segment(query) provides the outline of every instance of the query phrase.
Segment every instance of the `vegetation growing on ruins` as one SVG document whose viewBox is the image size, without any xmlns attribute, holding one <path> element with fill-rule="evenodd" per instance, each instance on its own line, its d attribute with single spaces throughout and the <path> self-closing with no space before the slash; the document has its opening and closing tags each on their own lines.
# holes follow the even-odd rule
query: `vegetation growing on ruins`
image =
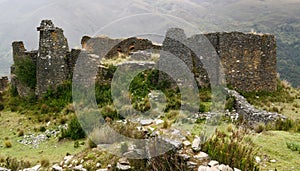
<svg viewBox="0 0 300 171">
<path fill-rule="evenodd" d="M 26 86 L 30 87 L 30 88 L 34 89 L 36 85 L 36 66 L 32 60 L 31 61 L 30 57 L 26 57 L 19 59 L 15 64 L 15 73 L 19 81 Z"/>
</svg>

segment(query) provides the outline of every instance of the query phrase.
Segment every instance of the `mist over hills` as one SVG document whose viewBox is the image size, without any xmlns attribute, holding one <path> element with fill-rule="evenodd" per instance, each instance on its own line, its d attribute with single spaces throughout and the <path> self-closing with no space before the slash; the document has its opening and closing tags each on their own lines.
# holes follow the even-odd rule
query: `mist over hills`
<svg viewBox="0 0 300 171">
<path fill-rule="evenodd" d="M 286 79 L 295 86 L 300 86 L 300 31 L 300 0 L 228 0 L 224 1 L 220 0 L 133 0 L 126 1 L 108 0 L 95 1 L 93 0 L 69 0 L 61 1 L 55 0 L 51 1 L 45 0 L 36 1 L 32 0 L 23 1 L 13 0 L 0 0 L 0 11 L 4 14 L 0 16 L 0 75 L 9 75 L 9 68 L 12 63 L 11 46 L 11 41 L 20 40 L 24 41 L 27 50 L 37 49 L 38 45 L 38 33 L 36 29 L 42 19 L 52 19 L 56 26 L 63 28 L 65 35 L 68 39 L 69 47 L 80 47 L 80 40 L 83 35 L 93 35 L 98 32 L 100 28 L 114 21 L 123 17 L 144 13 L 163 13 L 181 18 L 191 23 L 199 28 L 202 32 L 231 31 L 236 31 L 249 32 L 252 30 L 258 32 L 275 34 L 277 39 L 278 72 L 281 74 L 281 79 Z M 137 21 L 137 25 L 142 24 Z"/>
</svg>

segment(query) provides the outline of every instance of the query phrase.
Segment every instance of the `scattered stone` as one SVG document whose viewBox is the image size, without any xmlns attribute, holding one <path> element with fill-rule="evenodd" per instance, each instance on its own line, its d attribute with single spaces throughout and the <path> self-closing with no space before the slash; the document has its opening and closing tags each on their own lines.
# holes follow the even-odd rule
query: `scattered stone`
<svg viewBox="0 0 300 171">
<path fill-rule="evenodd" d="M 9 169 L 5 169 L 7 168 L 0 167 L 0 171 L 12 171 Z"/>
<path fill-rule="evenodd" d="M 212 167 L 215 166 L 219 165 L 219 162 L 214 160 L 211 160 L 208 164 L 208 166 Z"/>
<path fill-rule="evenodd" d="M 31 168 L 28 168 L 22 170 L 24 171 L 39 171 L 39 170 L 41 167 L 41 165 L 37 165 Z M 1 169 L 0 168 L 0 170 L 1 170 Z"/>
<path fill-rule="evenodd" d="M 164 123 L 164 121 L 160 119 L 156 119 L 155 122 L 156 126 L 157 125 Z"/>
<path fill-rule="evenodd" d="M 271 163 L 275 163 L 278 162 L 274 159 L 270 160 Z"/>
<path fill-rule="evenodd" d="M 101 163 L 97 163 L 96 166 L 98 168 L 102 167 L 101 166 Z"/>
<path fill-rule="evenodd" d="M 120 158 L 117 164 L 117 170 L 130 170 L 131 168 L 129 161 L 128 162 L 127 158 Z"/>
<path fill-rule="evenodd" d="M 198 171 L 210 171 L 210 168 L 206 166 L 199 166 L 198 169 Z"/>
<path fill-rule="evenodd" d="M 221 171 L 233 171 L 233 169 L 227 165 L 222 164 L 218 166 L 218 169 Z"/>
<path fill-rule="evenodd" d="M 87 169 L 83 168 L 83 165 L 77 165 L 79 166 L 75 166 L 73 169 L 77 171 L 87 171 Z"/>
<path fill-rule="evenodd" d="M 198 153 L 198 154 L 194 156 L 194 158 L 200 160 L 200 161 L 204 160 L 208 160 L 209 159 L 209 155 L 203 152 L 202 152 Z"/>
<path fill-rule="evenodd" d="M 193 169 L 197 167 L 197 163 L 190 161 L 187 162 L 187 166 L 189 169 Z"/>
<path fill-rule="evenodd" d="M 242 171 L 240 169 L 234 168 L 234 171 Z"/>
<path fill-rule="evenodd" d="M 210 168 L 210 171 L 218 171 L 220 170 L 216 167 L 214 166 Z"/>
<path fill-rule="evenodd" d="M 197 152 L 201 150 L 201 146 L 200 145 L 201 141 L 200 137 L 196 136 L 192 143 L 192 147 L 193 151 Z"/>
<path fill-rule="evenodd" d="M 143 126 L 147 126 L 152 124 L 153 122 L 153 120 L 151 119 L 142 119 L 144 120 L 140 120 L 140 124 Z"/>
<path fill-rule="evenodd" d="M 118 162 L 121 164 L 128 165 L 130 165 L 129 160 L 128 162 L 127 158 L 120 158 Z"/>
<path fill-rule="evenodd" d="M 255 160 L 258 164 L 259 162 L 260 164 L 261 160 L 259 156 L 257 156 L 256 155 Z"/>
<path fill-rule="evenodd" d="M 191 142 L 187 140 L 183 142 L 183 144 L 186 148 L 187 147 L 191 145 Z"/>
<path fill-rule="evenodd" d="M 179 158 L 180 156 L 184 161 L 188 161 L 190 158 L 190 156 L 186 154 L 179 154 Z"/>
<path fill-rule="evenodd" d="M 64 162 L 65 164 L 69 164 L 71 161 L 73 157 L 72 155 L 69 155 L 64 157 Z"/>
<path fill-rule="evenodd" d="M 52 169 L 55 171 L 63 171 L 62 167 L 61 167 L 57 164 L 56 164 L 52 166 Z"/>
<path fill-rule="evenodd" d="M 107 167 L 106 169 L 99 169 L 95 171 L 108 171 Z"/>
</svg>

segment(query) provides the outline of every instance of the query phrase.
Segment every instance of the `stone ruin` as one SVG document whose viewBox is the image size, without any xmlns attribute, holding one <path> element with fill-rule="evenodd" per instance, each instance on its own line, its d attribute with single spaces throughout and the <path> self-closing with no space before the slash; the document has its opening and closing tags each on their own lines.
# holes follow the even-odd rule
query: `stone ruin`
<svg viewBox="0 0 300 171">
<path fill-rule="evenodd" d="M 19 81 L 14 72 L 14 65 L 11 69 L 11 83 L 17 90 L 20 96 L 26 96 L 31 93 L 34 93 L 40 97 L 50 88 L 54 89 L 60 84 L 65 81 L 73 78 L 73 72 L 77 59 L 80 54 L 86 54 L 87 60 L 91 59 L 96 60 L 96 64 L 99 70 L 103 70 L 97 60 L 99 57 L 107 59 L 114 59 L 121 55 L 128 55 L 151 49 L 168 51 L 181 59 L 193 73 L 199 86 L 204 87 L 209 87 L 209 77 L 201 62 L 196 56 L 194 52 L 183 44 L 184 41 L 198 41 L 202 35 L 195 35 L 191 37 L 187 37 L 182 29 L 174 28 L 167 31 L 165 40 L 162 45 L 157 45 L 146 39 L 142 39 L 133 37 L 126 39 L 112 39 L 104 36 L 92 38 L 88 36 L 84 36 L 81 41 L 82 49 L 69 49 L 68 43 L 61 28 L 55 27 L 51 20 L 43 20 L 37 29 L 40 33 L 39 46 L 38 50 L 32 51 L 27 51 L 24 46 L 23 42 L 17 41 L 12 43 L 13 49 L 13 57 L 14 63 L 23 58 L 28 58 L 33 62 L 36 67 L 36 88 L 28 88 Z M 224 33 L 212 33 L 204 34 L 216 50 L 224 69 L 227 84 L 237 90 L 249 92 L 254 91 L 275 91 L 277 83 L 276 78 L 276 43 L 274 35 L 263 34 L 263 35 L 248 33 L 234 32 Z M 181 41 L 175 40 L 172 36 L 176 35 Z M 220 71 L 216 67 L 216 74 Z M 101 72 L 97 75 L 100 79 Z"/>
<path fill-rule="evenodd" d="M 8 77 L 6 76 L 2 77 L 0 77 L 0 92 L 4 91 L 7 87 L 9 82 Z"/>
</svg>

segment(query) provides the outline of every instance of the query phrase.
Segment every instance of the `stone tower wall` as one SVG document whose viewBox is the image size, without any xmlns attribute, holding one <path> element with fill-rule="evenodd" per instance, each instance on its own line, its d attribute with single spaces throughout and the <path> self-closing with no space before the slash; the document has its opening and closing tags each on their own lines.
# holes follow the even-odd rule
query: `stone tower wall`
<svg viewBox="0 0 300 171">
<path fill-rule="evenodd" d="M 38 51 L 39 55 L 37 59 L 37 84 L 36 93 L 39 97 L 46 92 L 50 88 L 54 88 L 62 82 L 67 79 L 67 67 L 65 61 L 65 59 L 69 50 L 67 40 L 64 36 L 62 29 L 54 26 L 51 20 L 42 20 L 40 27 L 36 28 L 40 32 L 39 49 Z"/>
<path fill-rule="evenodd" d="M 212 33 L 206 35 L 216 49 L 221 59 L 222 64 L 225 70 L 226 79 L 227 83 L 235 89 L 248 92 L 255 91 L 275 91 L 277 86 L 277 81 L 276 74 L 277 76 L 276 65 L 276 41 L 274 36 L 265 34 L 263 35 L 248 33 L 250 34 L 246 34 L 239 32 L 233 32 L 229 33 Z"/>
</svg>

